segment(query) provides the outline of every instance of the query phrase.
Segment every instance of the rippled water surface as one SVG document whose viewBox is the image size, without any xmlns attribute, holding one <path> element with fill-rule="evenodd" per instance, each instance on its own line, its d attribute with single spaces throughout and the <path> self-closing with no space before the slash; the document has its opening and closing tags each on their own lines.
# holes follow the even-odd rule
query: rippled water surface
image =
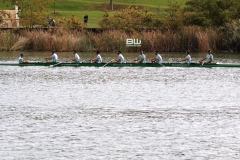
<svg viewBox="0 0 240 160">
<path fill-rule="evenodd" d="M 0 159 L 169 159 L 240 159 L 240 68 L 169 68 L 165 67 L 159 68 L 109 68 L 81 67 L 77 68 L 69 67 L 58 67 L 54 68 L 44 67 L 22 67 L 0 66 L 0 125 Z M 237 58 L 230 61 L 237 61 Z"/>
</svg>

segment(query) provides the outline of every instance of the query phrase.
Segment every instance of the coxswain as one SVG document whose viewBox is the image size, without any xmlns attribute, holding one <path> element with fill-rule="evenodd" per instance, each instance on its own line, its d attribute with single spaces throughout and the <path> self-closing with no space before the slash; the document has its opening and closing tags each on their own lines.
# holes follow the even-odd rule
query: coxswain
<svg viewBox="0 0 240 160">
<path fill-rule="evenodd" d="M 28 60 L 24 60 L 23 56 L 24 57 L 23 53 L 22 55 L 21 53 L 20 56 L 18 60 L 19 63 L 29 63 L 29 61 Z"/>
</svg>

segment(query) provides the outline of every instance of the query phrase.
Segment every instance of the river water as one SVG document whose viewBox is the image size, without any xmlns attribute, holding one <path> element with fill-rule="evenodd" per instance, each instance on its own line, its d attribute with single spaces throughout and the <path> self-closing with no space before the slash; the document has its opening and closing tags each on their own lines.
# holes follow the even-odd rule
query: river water
<svg viewBox="0 0 240 160">
<path fill-rule="evenodd" d="M 28 67 L 0 66 L 0 125 L 0 159 L 135 159 L 216 159 L 240 159 L 240 68 L 169 68 L 165 67 L 159 68 L 135 68 L 127 67 L 123 68 L 67 67 Z M 240 54 L 218 54 L 214 55 L 218 61 L 237 63 L 240 59 Z M 15 61 L 20 53 L 0 53 L 0 61 L 9 62 Z M 173 60 L 184 57 L 185 53 L 162 53 L 163 57 L 167 57 L 167 60 Z M 30 60 L 35 60 L 48 53 L 41 54 L 24 53 Z M 194 54 L 195 60 L 205 56 L 205 53 Z M 105 53 L 110 60 L 117 55 Z M 84 60 L 95 54 L 87 54 L 81 58 Z M 131 59 L 136 54 L 129 54 L 126 59 Z M 69 59 L 66 55 L 61 58 Z"/>
</svg>

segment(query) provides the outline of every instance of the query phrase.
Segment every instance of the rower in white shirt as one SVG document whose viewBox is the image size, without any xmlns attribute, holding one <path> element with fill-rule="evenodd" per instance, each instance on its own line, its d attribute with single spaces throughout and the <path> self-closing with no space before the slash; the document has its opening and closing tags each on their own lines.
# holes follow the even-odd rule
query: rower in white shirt
<svg viewBox="0 0 240 160">
<path fill-rule="evenodd" d="M 140 54 L 137 59 L 134 60 L 136 64 L 137 63 L 146 63 L 146 57 L 143 53 L 144 51 L 142 48 L 140 51 Z"/>
<path fill-rule="evenodd" d="M 18 60 L 19 63 L 29 63 L 29 61 L 28 60 L 24 60 L 23 56 L 24 57 L 23 53 L 22 55 L 21 53 L 20 56 Z"/>
<path fill-rule="evenodd" d="M 97 57 L 92 59 L 90 59 L 91 63 L 102 63 L 102 59 L 99 51 L 97 49 L 96 53 Z"/>
<path fill-rule="evenodd" d="M 52 62 L 57 62 L 58 58 L 58 57 L 54 50 L 52 52 L 52 56 L 48 58 L 44 58 L 47 60 L 52 60 Z"/>
<path fill-rule="evenodd" d="M 186 57 L 178 61 L 178 62 L 182 62 L 189 64 L 191 63 L 191 59 L 190 52 L 188 51 L 186 51 Z M 184 62 L 184 61 L 185 61 L 186 62 Z"/>
<path fill-rule="evenodd" d="M 163 61 L 161 55 L 157 52 L 159 51 L 155 50 L 154 53 L 156 56 L 154 58 L 150 59 L 152 63 L 155 63 L 162 64 Z"/>
<path fill-rule="evenodd" d="M 118 52 L 117 50 L 118 58 L 119 59 L 116 59 L 112 62 L 115 63 L 125 63 L 123 55 L 122 56 L 120 49 Z"/>
<path fill-rule="evenodd" d="M 211 63 L 213 60 L 212 50 L 208 50 L 208 52 L 206 56 L 206 57 L 199 61 L 199 63 L 204 64 Z"/>
<path fill-rule="evenodd" d="M 70 59 L 74 62 L 79 63 L 80 62 L 80 58 L 76 51 L 77 50 L 73 50 L 74 58 Z"/>
</svg>

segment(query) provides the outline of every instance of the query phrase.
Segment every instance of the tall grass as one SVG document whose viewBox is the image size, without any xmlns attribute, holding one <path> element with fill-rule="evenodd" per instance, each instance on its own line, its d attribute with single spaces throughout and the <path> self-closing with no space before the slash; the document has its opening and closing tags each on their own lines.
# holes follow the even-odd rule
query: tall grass
<svg viewBox="0 0 240 160">
<path fill-rule="evenodd" d="M 12 48 L 19 39 L 20 37 L 19 35 L 15 34 L 13 30 L 5 31 L 1 31 L 0 29 L 0 46 L 1 50 L 13 50 Z"/>
<path fill-rule="evenodd" d="M 219 44 L 221 40 L 221 34 L 218 34 L 217 31 L 211 29 L 207 29 L 207 30 L 197 27 L 187 27 L 182 29 L 182 30 L 178 32 L 174 32 L 169 30 L 164 32 L 160 31 L 142 32 L 142 37 L 143 41 L 144 39 L 143 48 L 147 48 L 148 50 L 152 50 L 156 49 L 163 52 L 165 52 L 186 51 L 187 50 L 195 52 L 200 51 L 207 51 L 208 49 L 221 50 L 221 46 L 217 46 L 218 42 Z"/>
<path fill-rule="evenodd" d="M 16 32 L 10 30 L 4 31 L 0 31 L 0 46 L 2 50 L 23 50 L 46 51 L 54 50 L 58 51 L 70 51 L 74 49 L 80 52 L 88 52 L 96 50 L 107 52 L 112 52 L 117 50 L 121 50 L 125 52 L 138 50 L 139 48 L 126 46 L 126 38 L 132 38 L 141 39 L 142 42 L 141 47 L 147 51 L 151 51 L 156 49 L 162 52 L 167 52 L 184 51 L 188 50 L 193 51 L 205 51 L 209 49 L 217 50 L 221 50 L 221 44 L 224 39 L 223 33 L 212 29 L 204 29 L 197 27 L 185 27 L 181 31 L 175 32 L 169 30 L 167 31 L 154 30 L 150 31 L 142 31 L 130 33 L 127 33 L 123 31 L 115 30 L 107 30 L 100 33 L 89 32 L 85 30 L 80 31 L 61 28 L 55 29 L 44 30 L 40 29 L 32 30 L 24 30 Z"/>
</svg>

